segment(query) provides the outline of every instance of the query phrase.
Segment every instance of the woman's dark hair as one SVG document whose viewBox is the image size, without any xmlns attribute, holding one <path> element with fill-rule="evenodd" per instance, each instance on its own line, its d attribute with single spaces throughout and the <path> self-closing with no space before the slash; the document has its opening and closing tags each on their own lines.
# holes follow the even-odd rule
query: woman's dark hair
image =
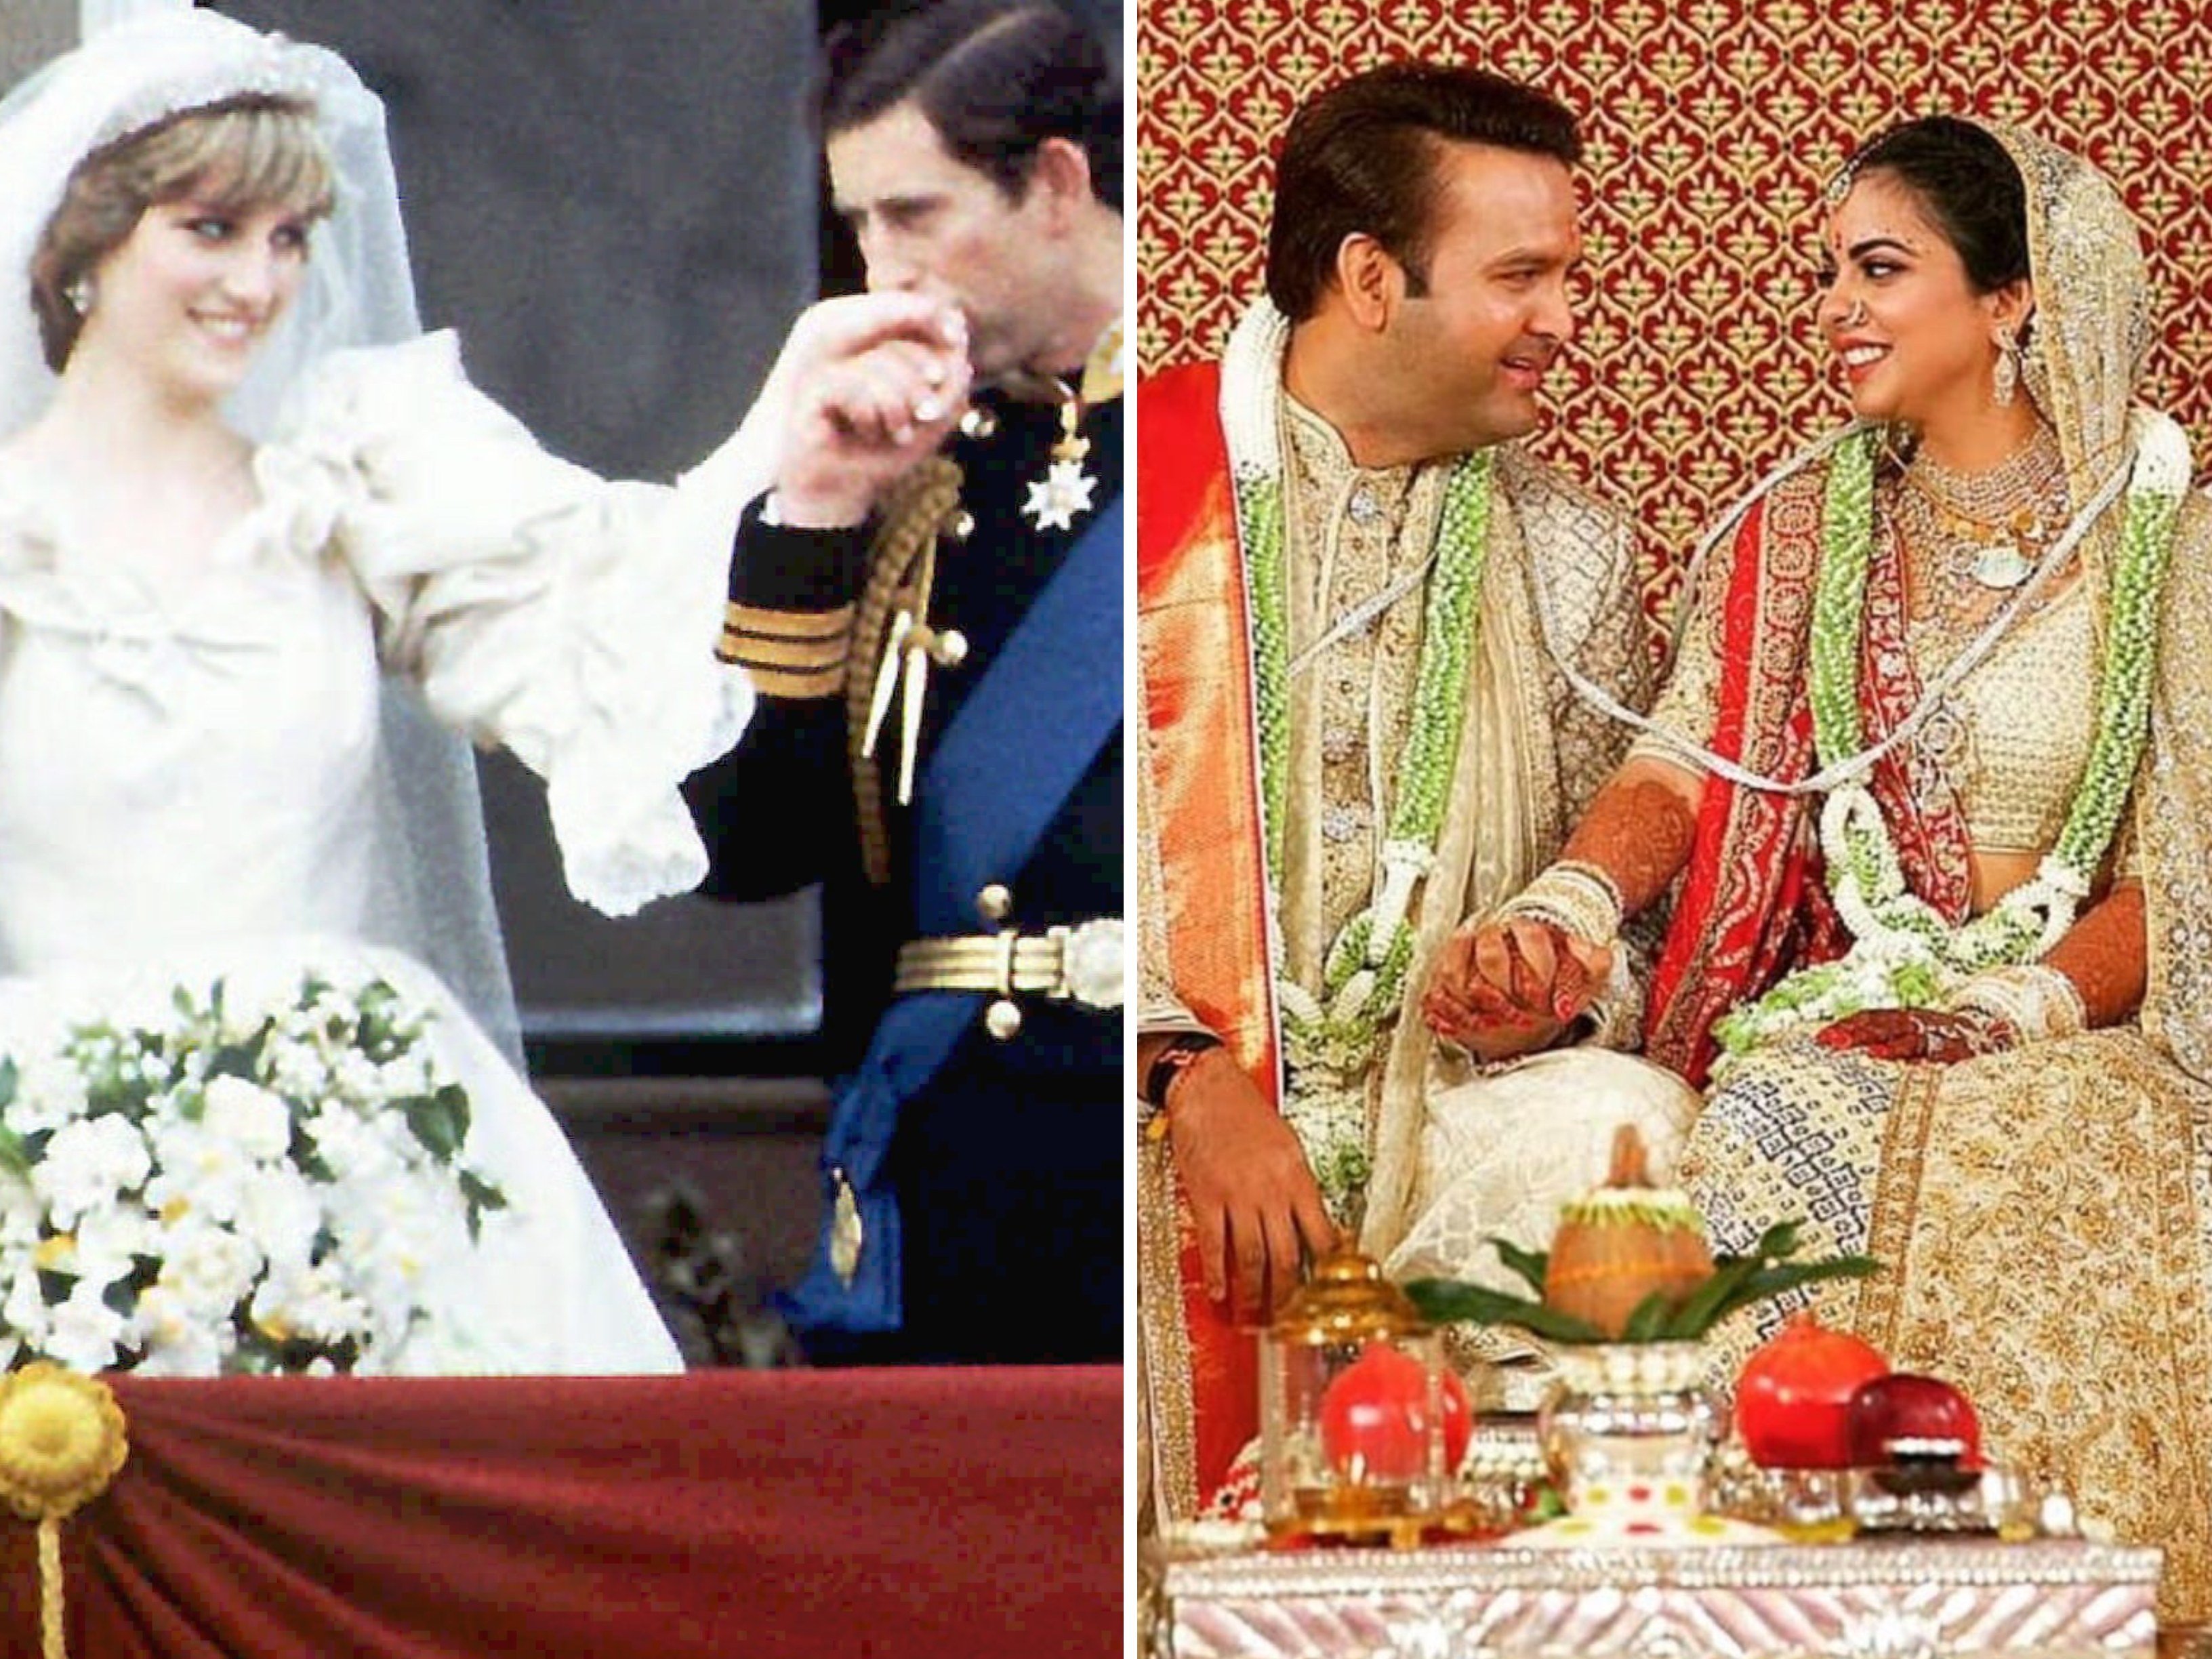
<svg viewBox="0 0 2212 1659">
<path fill-rule="evenodd" d="M 833 33 L 827 45 L 822 121 L 826 137 L 851 131 L 910 100 L 920 109 L 953 157 L 991 179 L 1010 200 L 1027 189 L 1039 149 L 1048 138 L 1060 137 L 1080 146 L 1086 156 L 1096 199 L 1119 213 L 1121 207 L 1122 100 L 1121 76 L 1096 36 L 1055 0 L 937 0 L 868 26 L 848 25 Z"/>
<path fill-rule="evenodd" d="M 1893 176 L 1915 193 L 1929 219 L 1961 258 L 1970 285 L 1983 295 L 2030 276 L 2025 183 L 2013 158 L 1996 137 L 1973 123 L 1948 115 L 1911 119 L 1887 129 L 1866 145 L 1849 165 L 1853 180 L 1879 171 Z"/>
<path fill-rule="evenodd" d="M 1334 278 L 1337 252 L 1347 235 L 1370 235 L 1406 270 L 1413 294 L 1424 293 L 1441 185 L 1438 167 L 1443 143 L 1476 143 L 1553 158 L 1571 166 L 1582 156 L 1575 118 L 1563 105 L 1529 87 L 1473 67 L 1401 62 L 1361 73 L 1318 94 L 1293 116 L 1280 152 L 1266 268 L 1267 289 L 1274 305 L 1294 322 L 1311 317 Z"/>
</svg>

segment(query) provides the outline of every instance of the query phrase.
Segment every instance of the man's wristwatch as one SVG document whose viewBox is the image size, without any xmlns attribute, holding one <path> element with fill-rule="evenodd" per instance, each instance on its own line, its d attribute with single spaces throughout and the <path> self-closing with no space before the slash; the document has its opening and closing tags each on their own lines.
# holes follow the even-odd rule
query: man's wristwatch
<svg viewBox="0 0 2212 1659">
<path fill-rule="evenodd" d="M 1176 1078 L 1203 1054 L 1224 1046 L 1220 1039 L 1207 1032 L 1183 1031 L 1167 1037 L 1146 1068 L 1139 1096 L 1154 1115 L 1164 1109 L 1168 1093 Z"/>
</svg>

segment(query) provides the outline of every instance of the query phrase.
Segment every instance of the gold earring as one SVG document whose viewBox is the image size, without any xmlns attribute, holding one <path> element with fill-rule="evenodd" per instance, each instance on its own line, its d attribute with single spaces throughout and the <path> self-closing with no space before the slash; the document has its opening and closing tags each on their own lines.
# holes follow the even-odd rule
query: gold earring
<svg viewBox="0 0 2212 1659">
<path fill-rule="evenodd" d="M 1998 355 L 1993 368 L 1992 396 L 1995 404 L 2001 408 L 2009 407 L 2014 401 L 2019 380 L 2019 366 L 2016 343 L 2011 328 L 2000 325 L 1996 335 Z"/>
</svg>

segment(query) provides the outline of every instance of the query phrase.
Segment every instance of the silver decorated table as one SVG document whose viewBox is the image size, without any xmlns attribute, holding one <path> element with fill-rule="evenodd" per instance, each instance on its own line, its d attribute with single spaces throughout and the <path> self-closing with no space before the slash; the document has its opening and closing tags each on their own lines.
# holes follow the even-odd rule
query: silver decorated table
<svg viewBox="0 0 2212 1659">
<path fill-rule="evenodd" d="M 1240 1554 L 1157 1561 L 1154 1645 L 1173 1659 L 1567 1659 L 1567 1656 L 1633 1656 L 1635 1659 L 1801 1659 L 1811 1656 L 1864 1656 L 1866 1659 L 1943 1659 L 1988 1653 L 2048 1659 L 2154 1654 L 2156 1633 L 2153 1604 L 2162 1557 L 2158 1551 L 2061 1540 L 2017 1543 L 1940 1540 L 1679 1550 L 1554 1551 L 1503 1547 Z"/>
</svg>

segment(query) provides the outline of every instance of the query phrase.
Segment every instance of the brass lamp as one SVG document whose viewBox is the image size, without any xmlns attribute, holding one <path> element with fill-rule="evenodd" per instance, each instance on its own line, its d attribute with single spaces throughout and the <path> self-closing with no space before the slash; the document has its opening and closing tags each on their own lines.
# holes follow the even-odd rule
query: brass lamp
<svg viewBox="0 0 2212 1659">
<path fill-rule="evenodd" d="M 1410 1545 L 1443 1513 L 1449 1492 L 1447 1436 L 1465 1446 L 1466 1396 L 1448 1381 L 1440 1338 L 1372 1259 L 1344 1249 L 1325 1256 L 1259 1338 L 1261 1430 L 1261 1504 L 1271 1536 Z"/>
</svg>

